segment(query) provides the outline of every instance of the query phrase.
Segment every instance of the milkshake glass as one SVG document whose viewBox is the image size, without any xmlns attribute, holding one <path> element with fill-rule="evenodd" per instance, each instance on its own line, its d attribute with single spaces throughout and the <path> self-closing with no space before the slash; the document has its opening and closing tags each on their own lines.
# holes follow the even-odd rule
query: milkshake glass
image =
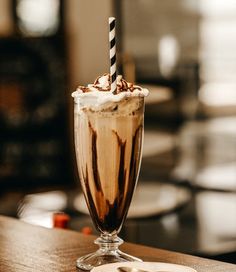
<svg viewBox="0 0 236 272">
<path fill-rule="evenodd" d="M 79 87 L 73 95 L 75 100 L 74 115 L 75 149 L 78 169 L 82 188 L 88 208 L 94 224 L 97 229 L 102 235 L 94 241 L 100 247 L 96 252 L 80 258 L 77 261 L 77 267 L 84 270 L 90 270 L 94 267 L 100 265 L 114 262 L 135 261 L 140 260 L 122 252 L 117 248 L 123 241 L 117 236 L 126 217 L 137 182 L 140 167 L 143 136 L 144 97 L 148 94 L 147 90 L 126 82 L 119 76 L 117 82 L 118 93 L 114 94 L 110 92 L 110 79 L 109 75 L 104 75 L 96 80 L 94 84 L 88 85 L 88 87 Z"/>
</svg>

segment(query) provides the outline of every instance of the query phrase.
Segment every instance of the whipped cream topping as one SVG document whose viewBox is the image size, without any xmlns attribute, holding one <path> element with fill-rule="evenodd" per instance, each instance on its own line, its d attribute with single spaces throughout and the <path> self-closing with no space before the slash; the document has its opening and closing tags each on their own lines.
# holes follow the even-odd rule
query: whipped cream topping
<svg viewBox="0 0 236 272">
<path fill-rule="evenodd" d="M 123 79 L 120 74 L 117 78 L 117 89 L 115 95 L 111 91 L 111 83 L 110 74 L 105 74 L 97 78 L 93 84 L 88 84 L 87 87 L 83 86 L 79 86 L 76 91 L 72 93 L 72 97 L 74 97 L 75 103 L 80 104 L 80 109 L 85 108 L 90 108 L 94 110 L 99 110 L 110 107 L 112 103 L 117 103 L 129 97 L 146 97 L 150 92 L 146 89 L 128 82 Z"/>
</svg>

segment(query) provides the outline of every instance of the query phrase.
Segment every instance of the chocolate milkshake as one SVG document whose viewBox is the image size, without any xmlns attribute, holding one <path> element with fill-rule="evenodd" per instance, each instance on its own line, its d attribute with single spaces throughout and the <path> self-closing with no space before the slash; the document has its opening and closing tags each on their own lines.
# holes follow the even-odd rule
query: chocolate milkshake
<svg viewBox="0 0 236 272">
<path fill-rule="evenodd" d="M 142 88 L 127 82 L 120 76 L 117 77 L 117 90 L 115 95 L 110 90 L 110 78 L 109 74 L 105 74 L 97 79 L 94 84 L 90 84 L 86 87 L 79 87 L 73 94 L 75 101 L 74 123 L 75 129 L 75 141 L 76 155 L 80 179 L 84 195 L 92 218 L 96 227 L 101 233 L 113 235 L 118 233 L 127 214 L 136 184 L 140 167 L 143 132 L 143 122 L 144 96 L 148 95 L 148 90 Z"/>
</svg>

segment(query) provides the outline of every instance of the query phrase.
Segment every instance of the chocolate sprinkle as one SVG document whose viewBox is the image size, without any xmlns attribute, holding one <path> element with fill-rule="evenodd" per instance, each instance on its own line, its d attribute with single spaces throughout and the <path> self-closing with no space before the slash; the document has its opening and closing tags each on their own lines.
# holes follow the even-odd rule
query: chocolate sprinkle
<svg viewBox="0 0 236 272">
<path fill-rule="evenodd" d="M 98 91 L 111 91 L 111 78 L 110 74 L 106 73 L 101 76 L 97 77 L 93 84 L 89 86 L 91 86 L 97 90 Z M 117 90 L 115 94 L 115 95 L 120 93 L 123 92 L 132 92 L 135 90 L 143 91 L 141 87 L 128 82 L 125 80 L 120 76 L 119 80 L 117 80 Z M 78 89 L 80 89 L 83 93 L 90 92 L 92 91 L 90 87 L 79 86 Z M 107 80 L 107 84 L 101 86 L 100 79 L 104 77 L 108 77 Z"/>
</svg>

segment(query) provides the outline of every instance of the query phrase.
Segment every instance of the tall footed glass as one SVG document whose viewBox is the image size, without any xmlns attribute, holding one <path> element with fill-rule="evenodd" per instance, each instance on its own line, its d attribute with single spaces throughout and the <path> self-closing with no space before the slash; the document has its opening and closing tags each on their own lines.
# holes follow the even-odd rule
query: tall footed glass
<svg viewBox="0 0 236 272">
<path fill-rule="evenodd" d="M 144 97 L 128 97 L 121 101 L 117 102 L 113 102 L 104 108 L 95 108 L 83 107 L 75 102 L 74 122 L 75 136 L 75 145 L 77 162 L 82 188 L 90 214 L 97 229 L 101 235 L 95 242 L 99 248 L 96 252 L 90 254 L 79 258 L 77 261 L 77 267 L 83 270 L 91 270 L 93 267 L 108 263 L 130 261 L 139 261 L 139 259 L 124 253 L 117 248 L 124 242 L 117 236 L 126 217 L 132 198 L 137 181 L 140 167 L 143 135 Z"/>
</svg>

